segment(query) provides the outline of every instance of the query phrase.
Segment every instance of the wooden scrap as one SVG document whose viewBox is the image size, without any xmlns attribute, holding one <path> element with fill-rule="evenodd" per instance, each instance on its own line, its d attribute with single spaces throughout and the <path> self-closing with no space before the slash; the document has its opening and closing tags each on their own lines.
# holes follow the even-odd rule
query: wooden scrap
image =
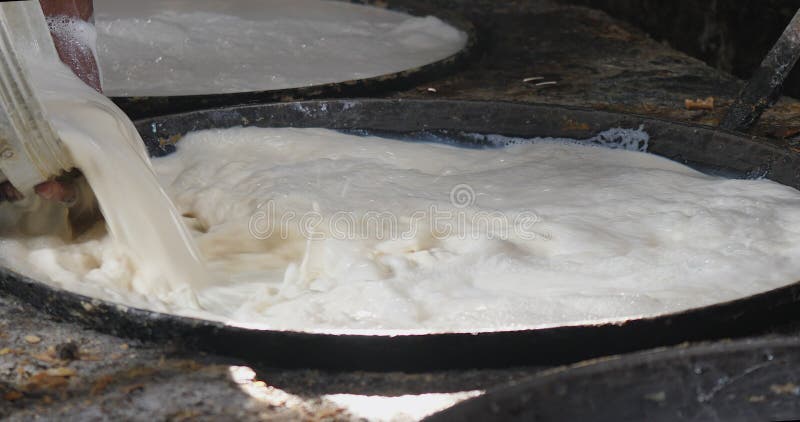
<svg viewBox="0 0 800 422">
<path fill-rule="evenodd" d="M 90 393 L 93 397 L 103 392 L 108 386 L 110 384 L 114 381 L 114 377 L 110 375 L 104 375 L 96 380 L 91 389 Z"/>
<path fill-rule="evenodd" d="M 15 401 L 20 399 L 23 397 L 23 393 L 22 393 L 18 391 L 9 391 L 3 395 L 3 399 L 7 401 Z"/>
<path fill-rule="evenodd" d="M 30 344 L 36 344 L 40 343 L 42 339 L 39 336 L 35 335 L 26 335 L 24 338 L 25 341 Z"/>
<path fill-rule="evenodd" d="M 708 97 L 704 99 L 685 99 L 685 108 L 688 110 L 713 110 L 715 101 L 714 97 Z"/>
</svg>

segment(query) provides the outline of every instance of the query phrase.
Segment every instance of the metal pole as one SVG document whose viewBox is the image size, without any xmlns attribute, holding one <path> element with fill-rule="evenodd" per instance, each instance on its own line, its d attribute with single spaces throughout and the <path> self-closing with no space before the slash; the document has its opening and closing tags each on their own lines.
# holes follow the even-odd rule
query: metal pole
<svg viewBox="0 0 800 422">
<path fill-rule="evenodd" d="M 800 57 L 800 9 L 793 18 L 783 33 L 739 95 L 738 99 L 728 110 L 720 126 L 726 129 L 745 132 L 755 123 L 764 111 L 775 103 L 780 97 L 784 81 Z"/>
</svg>

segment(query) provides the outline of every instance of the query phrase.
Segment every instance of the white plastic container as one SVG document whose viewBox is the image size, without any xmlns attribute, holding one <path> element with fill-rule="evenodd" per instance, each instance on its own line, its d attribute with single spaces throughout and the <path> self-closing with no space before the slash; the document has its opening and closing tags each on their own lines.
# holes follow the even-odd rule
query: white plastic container
<svg viewBox="0 0 800 422">
<path fill-rule="evenodd" d="M 48 180 L 73 167 L 68 152 L 47 120 L 42 106 L 30 86 L 25 61 L 17 52 L 24 50 L 29 55 L 51 60 L 59 60 L 44 15 L 37 0 L 1 2 L 0 5 L 0 97 L 0 181 L 9 180 L 14 187 L 25 195 L 29 194 L 37 184 Z"/>
</svg>

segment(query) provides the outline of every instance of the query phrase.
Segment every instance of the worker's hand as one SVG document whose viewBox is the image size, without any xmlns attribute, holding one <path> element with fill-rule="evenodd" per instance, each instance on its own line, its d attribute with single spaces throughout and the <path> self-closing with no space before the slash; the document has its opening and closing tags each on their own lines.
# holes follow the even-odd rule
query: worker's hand
<svg viewBox="0 0 800 422">
<path fill-rule="evenodd" d="M 99 207 L 92 191 L 85 178 L 76 169 L 52 180 L 36 185 L 34 190 L 37 195 L 48 201 L 43 203 L 44 212 L 52 221 L 42 227 L 41 219 L 34 219 L 25 224 L 25 217 L 20 218 L 22 230 L 31 229 L 30 234 L 47 234 L 56 233 L 67 239 L 79 235 L 89 228 L 101 218 Z M 88 85 L 101 93 L 101 87 L 99 73 L 92 46 L 85 44 L 83 40 L 68 31 L 54 31 L 51 25 L 51 34 L 60 59 L 71 68 L 76 75 Z M 92 0 L 40 0 L 44 14 L 62 24 L 72 19 L 78 19 L 90 22 L 93 14 Z M 25 197 L 9 181 L 0 183 L 0 202 L 17 202 Z M 31 215 L 38 214 L 41 210 L 37 205 L 37 211 Z M 67 219 L 51 218 L 59 215 Z M 60 228 L 54 229 L 52 223 Z M 56 212 L 48 214 L 48 210 Z"/>
<path fill-rule="evenodd" d="M 36 186 L 34 191 L 41 197 L 48 200 L 52 200 L 68 204 L 73 204 L 76 200 L 76 190 L 73 180 L 64 179 L 45 182 Z"/>
<path fill-rule="evenodd" d="M 60 202 L 69 205 L 73 204 L 77 198 L 77 193 L 75 185 L 75 178 L 80 176 L 66 176 L 54 180 L 45 182 L 38 185 L 34 188 L 36 194 L 45 199 Z M 24 198 L 23 194 L 18 191 L 9 181 L 0 183 L 0 202 L 15 202 Z"/>
<path fill-rule="evenodd" d="M 71 68 L 75 74 L 87 84 L 96 90 L 102 92 L 97 62 L 90 45 L 84 45 L 79 37 L 72 37 L 64 31 L 50 31 L 57 51 L 61 60 Z M 93 0 L 40 0 L 40 4 L 45 15 L 50 18 L 79 19 L 88 22 L 93 22 Z M 35 192 L 42 198 L 69 204 L 75 202 L 77 196 L 75 184 L 75 177 L 83 177 L 78 174 L 74 174 L 40 184 L 35 187 Z M 9 184 L 5 183 L 0 189 L 0 201 L 5 200 L 15 201 L 22 198 L 21 194 Z"/>
<path fill-rule="evenodd" d="M 37 185 L 34 189 L 39 196 L 47 200 L 34 204 L 23 204 L 23 210 L 32 205 L 35 212 L 31 213 L 22 212 L 16 226 L 21 233 L 32 235 L 56 235 L 66 240 L 72 239 L 84 233 L 103 218 L 93 192 L 85 178 L 77 170 L 73 171 L 63 175 L 54 180 Z M 15 202 L 23 199 L 23 195 L 8 182 L 2 182 L 0 186 L 0 202 Z M 33 216 L 31 219 L 25 216 Z"/>
</svg>

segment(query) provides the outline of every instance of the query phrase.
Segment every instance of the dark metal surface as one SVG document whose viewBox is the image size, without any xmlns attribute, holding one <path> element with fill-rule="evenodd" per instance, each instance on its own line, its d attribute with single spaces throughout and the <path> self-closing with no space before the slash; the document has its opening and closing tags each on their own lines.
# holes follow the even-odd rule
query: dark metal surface
<svg viewBox="0 0 800 422">
<path fill-rule="evenodd" d="M 746 131 L 750 128 L 766 109 L 773 105 L 780 98 L 783 83 L 800 57 L 800 9 L 793 18 L 783 33 L 744 88 L 738 98 L 730 108 L 721 123 L 721 127 L 729 130 Z"/>
<path fill-rule="evenodd" d="M 466 33 L 468 37 L 466 45 L 458 52 L 439 61 L 393 73 L 368 78 L 294 88 L 248 92 L 194 95 L 158 96 L 120 96 L 111 98 L 128 116 L 134 119 L 198 110 L 241 105 L 314 99 L 321 98 L 339 98 L 372 96 L 411 88 L 427 81 L 448 75 L 467 63 L 475 52 L 477 43 L 477 33 L 472 23 L 452 12 L 419 5 L 404 7 L 395 7 L 382 1 L 351 0 L 350 2 L 375 7 L 383 7 L 417 16 L 434 15 L 456 28 Z"/>
<path fill-rule="evenodd" d="M 529 379 L 489 391 L 484 395 L 459 404 L 427 419 L 431 422 L 474 420 L 487 421 L 662 421 L 667 422 L 690 421 L 722 421 L 795 420 L 800 417 L 800 339 L 795 338 L 768 338 L 676 348 L 608 358 L 544 372 Z"/>
<path fill-rule="evenodd" d="M 186 348 L 205 350 L 285 367 L 301 367 L 421 370 L 435 368 L 500 367 L 527 364 L 559 364 L 593 357 L 683 342 L 755 334 L 792 318 L 800 293 L 800 283 L 740 300 L 654 318 L 639 319 L 613 324 L 571 326 L 504 332 L 464 333 L 383 336 L 377 335 L 343 335 L 245 329 L 218 323 L 128 308 L 57 289 L 0 268 L 0 289 L 59 317 L 120 336 L 163 341 L 174 341 Z M 140 121 L 136 124 L 153 156 L 168 154 L 183 134 L 192 130 L 238 126 L 284 127 L 320 127 L 376 131 L 386 134 L 437 134 L 458 140 L 457 133 L 489 133 L 523 137 L 550 136 L 585 138 L 611 127 L 642 128 L 651 135 L 649 151 L 685 163 L 732 174 L 762 174 L 783 184 L 800 187 L 800 155 L 770 142 L 704 127 L 679 124 L 629 115 L 545 105 L 449 101 L 358 100 L 333 100 L 263 105 L 189 113 Z"/>
</svg>

